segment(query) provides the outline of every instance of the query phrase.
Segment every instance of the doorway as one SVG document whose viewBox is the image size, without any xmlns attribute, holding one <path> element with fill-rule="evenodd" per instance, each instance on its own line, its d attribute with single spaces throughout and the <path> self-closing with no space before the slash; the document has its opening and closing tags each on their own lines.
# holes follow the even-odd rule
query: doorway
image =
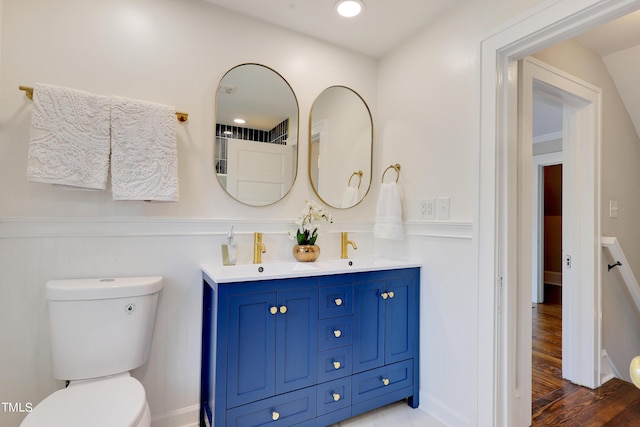
<svg viewBox="0 0 640 427">
<path fill-rule="evenodd" d="M 517 144 L 517 228 L 515 232 L 519 243 L 516 255 L 517 295 L 515 319 L 516 325 L 515 350 L 516 387 L 521 389 L 521 398 L 517 401 L 518 425 L 527 427 L 531 421 L 532 326 L 531 299 L 533 292 L 532 271 L 541 269 L 533 265 L 533 253 L 542 253 L 542 243 L 532 232 L 535 223 L 545 223 L 539 212 L 534 213 L 533 201 L 538 195 L 533 195 L 533 147 L 532 138 L 534 93 L 541 94 L 562 107 L 562 165 L 561 179 L 563 190 L 556 213 L 561 212 L 560 224 L 554 224 L 561 234 L 562 243 L 560 275 L 563 283 L 561 290 L 563 304 L 562 329 L 562 376 L 573 383 L 593 388 L 599 387 L 600 322 L 598 238 L 599 234 L 599 181 L 600 109 L 601 93 L 600 89 L 540 61 L 528 57 L 520 61 L 519 80 L 519 140 Z M 544 264 L 540 255 L 538 264 Z"/>
</svg>

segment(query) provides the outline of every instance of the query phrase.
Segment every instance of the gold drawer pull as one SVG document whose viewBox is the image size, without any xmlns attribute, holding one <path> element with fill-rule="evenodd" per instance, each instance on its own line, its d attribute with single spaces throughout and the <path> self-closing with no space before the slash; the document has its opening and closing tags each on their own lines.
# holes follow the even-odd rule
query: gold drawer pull
<svg viewBox="0 0 640 427">
<path fill-rule="evenodd" d="M 273 315 L 277 314 L 278 310 L 277 307 L 273 306 L 275 307 L 271 307 L 269 311 Z"/>
<path fill-rule="evenodd" d="M 340 330 L 334 330 L 334 334 L 336 338 L 339 338 L 342 334 Z"/>
<path fill-rule="evenodd" d="M 285 314 L 287 311 L 287 307 L 285 306 L 281 306 L 279 310 L 281 314 Z"/>
<path fill-rule="evenodd" d="M 343 303 L 342 299 L 338 298 L 336 298 L 335 301 L 334 300 L 336 306 L 341 306 Z"/>
<path fill-rule="evenodd" d="M 280 417 L 280 415 L 277 411 L 273 411 L 272 414 L 272 419 L 273 421 L 277 421 Z"/>
<path fill-rule="evenodd" d="M 390 298 L 394 298 L 395 295 L 393 291 L 391 291 L 388 293 L 389 297 Z"/>
<path fill-rule="evenodd" d="M 390 380 L 387 378 L 383 378 L 382 381 L 384 385 L 384 386 L 388 386 L 390 384 Z"/>
<path fill-rule="evenodd" d="M 341 365 L 342 364 L 338 361 L 334 361 L 333 364 L 333 365 L 336 370 L 339 369 L 340 369 Z"/>
<path fill-rule="evenodd" d="M 385 301 L 389 296 L 390 295 L 386 292 L 385 292 L 381 294 L 381 296 Z"/>
<path fill-rule="evenodd" d="M 341 398 L 340 394 L 336 393 L 333 393 L 333 400 L 337 402 L 337 400 L 338 402 Z"/>
</svg>

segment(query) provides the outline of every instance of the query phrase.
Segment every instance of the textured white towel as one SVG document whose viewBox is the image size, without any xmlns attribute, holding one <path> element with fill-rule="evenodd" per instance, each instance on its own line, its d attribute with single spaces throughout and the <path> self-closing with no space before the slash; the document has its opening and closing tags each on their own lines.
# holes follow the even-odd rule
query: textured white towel
<svg viewBox="0 0 640 427">
<path fill-rule="evenodd" d="M 176 119 L 174 107 L 114 96 L 112 100 L 111 129 L 111 175 L 113 200 L 137 200 L 178 201 L 177 153 L 175 127 Z"/>
<path fill-rule="evenodd" d="M 398 240 L 402 240 L 403 236 L 402 223 L 402 211 L 400 194 L 396 183 L 382 183 L 378 200 L 374 229 L 374 237 L 378 238 Z"/>
<path fill-rule="evenodd" d="M 33 107 L 28 155 L 27 177 L 29 181 L 41 182 L 93 189 L 105 189 L 108 175 L 110 144 L 110 112 L 111 102 L 109 97 L 99 96 L 73 89 L 50 85 L 36 84 L 33 93 Z"/>
<path fill-rule="evenodd" d="M 360 200 L 359 189 L 355 187 L 348 186 L 345 190 L 343 194 L 342 201 L 342 208 L 348 208 L 353 206 L 357 204 Z"/>
</svg>

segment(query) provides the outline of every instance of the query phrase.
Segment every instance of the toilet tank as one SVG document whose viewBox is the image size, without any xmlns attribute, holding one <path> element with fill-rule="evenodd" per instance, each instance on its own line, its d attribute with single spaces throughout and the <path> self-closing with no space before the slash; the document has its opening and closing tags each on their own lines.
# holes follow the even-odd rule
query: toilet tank
<svg viewBox="0 0 640 427">
<path fill-rule="evenodd" d="M 117 278 L 53 280 L 46 283 L 46 297 L 48 302 L 54 377 L 63 380 L 88 379 L 127 372 L 144 364 L 148 359 L 150 351 L 159 293 L 162 287 L 162 277 L 124 277 Z"/>
</svg>

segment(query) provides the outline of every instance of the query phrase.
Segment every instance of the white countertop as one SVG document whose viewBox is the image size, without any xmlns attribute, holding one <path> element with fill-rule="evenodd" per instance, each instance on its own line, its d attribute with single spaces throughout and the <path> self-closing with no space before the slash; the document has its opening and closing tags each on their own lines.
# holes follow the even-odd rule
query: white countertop
<svg viewBox="0 0 640 427">
<path fill-rule="evenodd" d="M 419 263 L 380 258 L 368 259 L 340 259 L 311 262 L 300 262 L 292 261 L 274 262 L 258 264 L 242 264 L 231 266 L 204 264 L 200 267 L 203 273 L 216 283 L 242 282 L 302 277 L 351 273 L 421 267 Z"/>
</svg>

